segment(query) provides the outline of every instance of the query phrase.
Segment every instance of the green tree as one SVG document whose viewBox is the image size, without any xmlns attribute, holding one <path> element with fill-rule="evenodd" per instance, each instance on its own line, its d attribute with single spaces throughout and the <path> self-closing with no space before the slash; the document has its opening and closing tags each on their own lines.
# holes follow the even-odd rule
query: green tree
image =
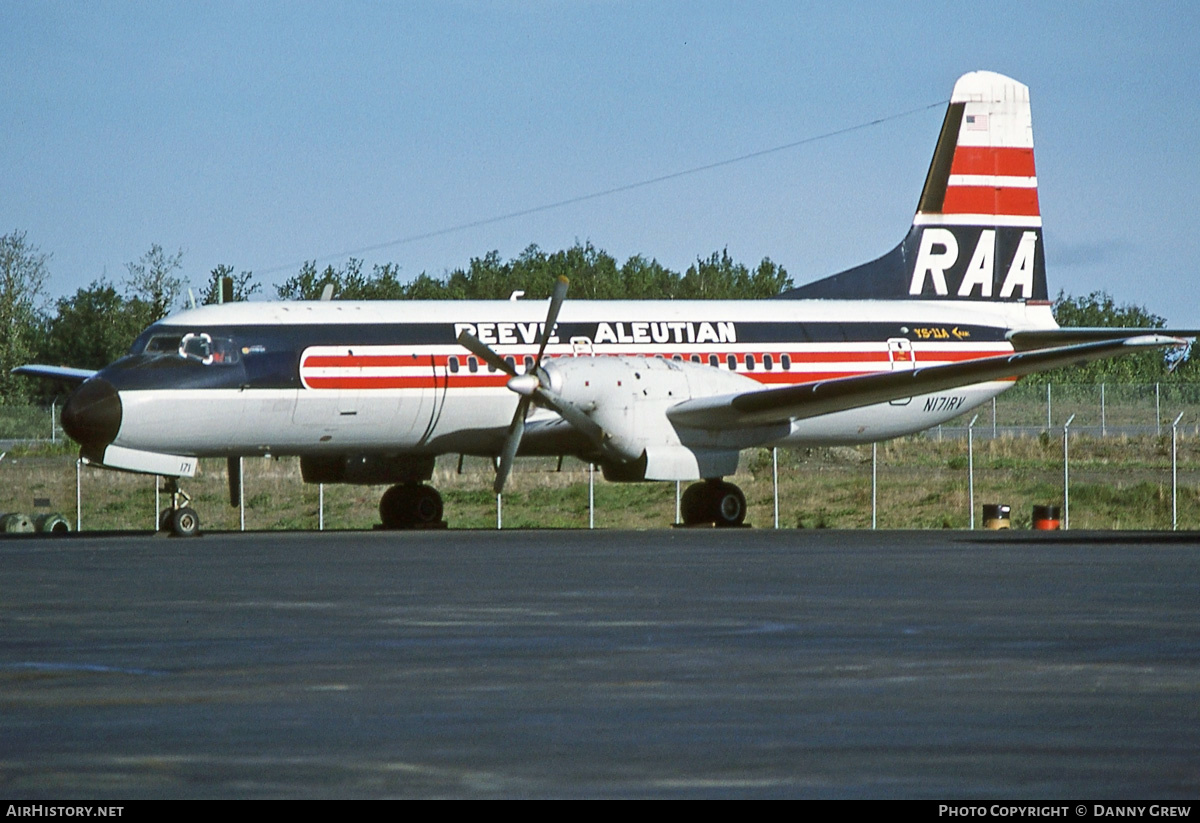
<svg viewBox="0 0 1200 823">
<path fill-rule="evenodd" d="M 414 300 L 437 300 L 448 299 L 446 282 L 431 277 L 423 272 L 408 283 L 404 290 L 404 298 Z"/>
<path fill-rule="evenodd" d="M 210 278 L 202 297 L 202 305 L 212 305 L 221 302 L 220 297 L 221 282 L 223 278 L 229 278 L 232 282 L 232 301 L 238 302 L 247 300 L 261 289 L 261 285 L 253 282 L 252 272 L 244 271 L 235 276 L 233 267 L 225 264 L 219 264 L 210 273 Z"/>
<path fill-rule="evenodd" d="M 113 284 L 101 279 L 78 291 L 72 296 L 57 300 L 56 313 L 48 322 L 43 358 L 52 364 L 83 368 L 98 369 L 125 355 L 138 334 L 155 320 L 155 307 L 138 297 L 127 298 L 120 294 Z"/>
<path fill-rule="evenodd" d="M 719 253 L 715 252 L 707 259 L 699 258 L 685 273 L 680 284 L 680 297 L 687 299 L 737 299 L 744 296 L 749 285 L 749 273 L 745 266 L 732 260 L 726 249 Z"/>
<path fill-rule="evenodd" d="M 27 379 L 9 374 L 12 368 L 32 360 L 40 336 L 41 316 L 45 285 L 48 275 L 47 265 L 50 257 L 28 242 L 25 232 L 15 231 L 0 238 L 0 327 L 6 331 L 0 338 L 0 403 L 25 403 L 31 397 L 32 387 Z"/>
<path fill-rule="evenodd" d="M 1094 362 L 1080 367 L 1071 367 L 1043 373 L 1031 379 L 1040 381 L 1080 383 L 1147 383 L 1187 381 L 1197 379 L 1199 370 L 1189 362 L 1172 372 L 1168 370 L 1163 352 L 1155 349 Z M 1060 292 L 1052 307 L 1057 322 L 1065 328 L 1078 327 L 1163 328 L 1165 319 L 1150 312 L 1143 307 L 1131 304 L 1119 304 L 1106 292 L 1098 290 L 1080 298 Z"/>
<path fill-rule="evenodd" d="M 279 300 L 315 300 L 319 298 L 326 283 L 331 283 L 336 291 L 338 287 L 342 285 L 340 275 L 330 266 L 323 272 L 319 272 L 314 261 L 305 261 L 298 273 L 276 286 L 276 293 Z"/>
<path fill-rule="evenodd" d="M 159 245 L 153 244 L 150 250 L 138 260 L 126 264 L 128 275 L 125 284 L 132 297 L 148 303 L 153 309 L 155 320 L 167 315 L 180 298 L 185 282 L 175 273 L 182 269 L 182 249 L 174 255 L 167 255 Z"/>
<path fill-rule="evenodd" d="M 679 274 L 664 267 L 656 260 L 648 260 L 639 255 L 629 257 L 621 267 L 614 290 L 596 296 L 603 299 L 673 299 L 679 295 L 681 279 Z"/>
</svg>

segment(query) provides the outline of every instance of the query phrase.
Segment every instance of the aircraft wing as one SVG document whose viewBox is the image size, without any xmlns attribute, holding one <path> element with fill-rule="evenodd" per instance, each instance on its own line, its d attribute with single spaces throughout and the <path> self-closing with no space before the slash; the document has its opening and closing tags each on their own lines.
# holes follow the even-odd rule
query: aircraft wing
<svg viewBox="0 0 1200 823">
<path fill-rule="evenodd" d="M 876 373 L 815 382 L 802 385 L 691 399 L 670 408 L 666 414 L 673 424 L 693 428 L 716 429 L 734 428 L 804 419 L 977 383 L 1015 377 L 1038 371 L 1097 360 L 1128 352 L 1130 348 L 1159 347 L 1185 344 L 1178 338 L 1155 334 L 1146 334 L 1029 351 L 902 371 Z"/>
<path fill-rule="evenodd" d="M 1068 327 L 1058 329 L 1014 331 L 1008 333 L 1007 337 L 1018 352 L 1089 342 L 1110 341 L 1144 335 L 1156 335 L 1177 338 L 1200 338 L 1200 329 L 1142 329 L 1111 327 Z"/>
<path fill-rule="evenodd" d="M 95 375 L 97 371 L 67 367 L 31 364 L 15 367 L 10 373 L 34 377 L 58 380 L 64 382 L 75 384 L 81 383 Z"/>
</svg>

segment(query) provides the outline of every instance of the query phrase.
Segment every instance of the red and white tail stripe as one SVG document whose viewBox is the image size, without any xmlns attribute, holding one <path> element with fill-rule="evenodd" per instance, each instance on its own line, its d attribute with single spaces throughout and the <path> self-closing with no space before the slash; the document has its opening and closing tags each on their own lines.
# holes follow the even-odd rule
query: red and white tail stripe
<svg viewBox="0 0 1200 823">
<path fill-rule="evenodd" d="M 979 71 L 963 75 L 956 84 L 951 99 L 952 110 L 958 103 L 960 116 L 955 147 L 940 211 L 920 211 L 913 222 L 917 225 L 980 225 L 1026 227 L 1041 227 L 1033 151 L 1032 122 L 1028 87 L 1010 78 L 991 72 Z"/>
</svg>

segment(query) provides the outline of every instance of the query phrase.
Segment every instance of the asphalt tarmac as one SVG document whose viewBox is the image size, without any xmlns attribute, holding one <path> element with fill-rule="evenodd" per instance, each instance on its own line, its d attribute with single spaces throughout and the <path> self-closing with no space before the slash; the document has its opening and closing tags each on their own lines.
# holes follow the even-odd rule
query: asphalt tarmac
<svg viewBox="0 0 1200 823">
<path fill-rule="evenodd" d="M 0 539 L 0 796 L 7 800 L 272 797 L 843 797 L 961 799 L 1195 798 L 1200 792 L 1200 535 L 1120 533 L 840 532 L 736 530 L 209 534 L 195 541 L 134 535 Z"/>
</svg>

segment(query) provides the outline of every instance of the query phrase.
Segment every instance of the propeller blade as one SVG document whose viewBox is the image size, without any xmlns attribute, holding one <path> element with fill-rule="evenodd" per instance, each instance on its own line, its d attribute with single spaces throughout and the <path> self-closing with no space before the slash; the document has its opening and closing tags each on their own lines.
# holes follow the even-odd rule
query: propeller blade
<svg viewBox="0 0 1200 823">
<path fill-rule="evenodd" d="M 525 430 L 525 420 L 532 398 L 528 396 L 522 396 L 519 402 L 511 424 L 501 453 L 494 485 L 494 493 L 500 494 L 510 473 Z"/>
<path fill-rule="evenodd" d="M 554 286 L 546 321 L 542 331 L 542 335 L 535 363 L 535 369 L 540 366 L 544 352 L 554 329 L 560 309 L 564 302 L 568 287 L 570 281 L 564 276 L 559 276 Z"/>
<path fill-rule="evenodd" d="M 458 338 L 458 343 L 479 357 L 495 369 L 502 371 L 511 377 L 517 374 L 515 368 L 497 354 L 489 347 L 467 331 L 462 331 Z"/>
</svg>

